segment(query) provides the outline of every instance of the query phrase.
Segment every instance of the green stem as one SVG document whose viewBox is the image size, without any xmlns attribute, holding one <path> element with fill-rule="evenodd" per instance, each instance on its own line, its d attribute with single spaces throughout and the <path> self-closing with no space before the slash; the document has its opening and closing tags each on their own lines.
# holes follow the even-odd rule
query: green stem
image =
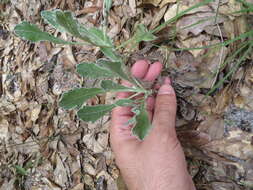
<svg viewBox="0 0 253 190">
<path fill-rule="evenodd" d="M 139 87 L 144 90 L 145 90 L 145 89 L 141 83 L 134 77 L 132 75 L 132 78 L 134 81 L 138 86 Z"/>
<path fill-rule="evenodd" d="M 123 47 L 124 47 L 133 41 L 132 37 L 131 39 L 128 40 L 124 42 L 118 46 L 117 46 L 115 50 L 117 50 Z"/>
</svg>

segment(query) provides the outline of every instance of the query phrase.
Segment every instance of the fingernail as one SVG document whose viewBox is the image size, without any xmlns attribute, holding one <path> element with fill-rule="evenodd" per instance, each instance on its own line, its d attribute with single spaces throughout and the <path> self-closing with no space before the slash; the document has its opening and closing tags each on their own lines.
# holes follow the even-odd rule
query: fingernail
<svg viewBox="0 0 253 190">
<path fill-rule="evenodd" d="M 174 90 L 171 85 L 165 84 L 163 85 L 162 85 L 158 92 L 158 95 L 170 95 L 174 94 Z"/>
</svg>

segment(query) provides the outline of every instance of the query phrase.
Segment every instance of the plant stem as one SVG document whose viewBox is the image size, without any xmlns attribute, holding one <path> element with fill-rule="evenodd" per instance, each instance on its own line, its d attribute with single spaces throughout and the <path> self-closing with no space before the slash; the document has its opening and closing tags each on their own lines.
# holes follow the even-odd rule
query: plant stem
<svg viewBox="0 0 253 190">
<path fill-rule="evenodd" d="M 133 41 L 132 37 L 131 39 L 129 39 L 118 46 L 117 46 L 115 50 L 117 50 L 123 47 L 124 47 Z"/>
</svg>

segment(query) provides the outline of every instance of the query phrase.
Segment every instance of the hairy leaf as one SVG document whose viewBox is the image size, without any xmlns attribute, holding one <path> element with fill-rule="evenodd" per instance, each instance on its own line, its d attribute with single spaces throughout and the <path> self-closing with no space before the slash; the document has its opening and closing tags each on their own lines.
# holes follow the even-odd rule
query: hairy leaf
<svg viewBox="0 0 253 190">
<path fill-rule="evenodd" d="M 89 38 L 86 36 L 89 36 L 89 31 L 84 26 L 80 25 L 72 14 L 71 12 L 67 11 L 63 12 L 63 11 L 56 9 L 58 10 L 48 11 L 42 11 L 41 14 L 42 18 L 48 23 L 52 25 L 53 27 L 61 32 L 65 32 L 69 33 L 74 36 L 84 40 L 85 41 L 90 42 Z"/>
<path fill-rule="evenodd" d="M 64 40 L 57 38 L 46 32 L 41 31 L 36 25 L 32 24 L 29 23 L 25 21 L 17 25 L 16 26 L 14 29 L 15 33 L 20 37 L 33 42 L 45 41 L 49 41 L 58 44 L 77 44 L 73 42 L 68 42 Z"/>
<path fill-rule="evenodd" d="M 85 106 L 79 110 L 77 114 L 80 119 L 84 121 L 89 121 L 93 122 L 97 121 L 97 120 L 105 115 L 105 114 L 110 112 L 115 106 L 116 105 L 97 105 L 95 106 Z"/>
<path fill-rule="evenodd" d="M 104 93 L 105 92 L 103 89 L 99 88 L 76 88 L 78 89 L 74 89 L 63 94 L 63 95 L 60 101 L 60 106 L 64 108 L 65 109 L 70 109 L 81 106 L 85 101 L 89 99 L 98 94 Z"/>
<path fill-rule="evenodd" d="M 114 48 L 102 47 L 100 49 L 104 55 L 112 61 L 115 62 L 121 62 L 121 58 L 115 54 L 114 50 L 112 49 Z"/>
<path fill-rule="evenodd" d="M 46 10 L 41 12 L 41 16 L 44 20 L 44 21 L 53 26 L 53 27 L 61 32 L 67 32 L 66 29 L 59 24 L 56 17 L 56 12 L 61 10 L 56 10 L 50 11 Z"/>
<path fill-rule="evenodd" d="M 132 113 L 134 113 L 134 116 L 125 124 L 128 125 L 134 125 L 132 126 L 136 125 L 136 116 L 140 114 L 140 110 L 138 105 L 135 105 L 131 110 Z"/>
<path fill-rule="evenodd" d="M 82 63 L 77 65 L 77 69 L 76 69 L 79 74 L 84 77 L 93 78 L 107 78 L 118 77 L 114 73 L 107 69 L 102 67 L 95 63 Z"/>
<path fill-rule="evenodd" d="M 155 36 L 150 32 L 148 30 L 145 26 L 146 25 L 141 24 L 139 25 L 138 26 L 135 36 L 134 34 L 134 38 L 136 42 L 137 43 L 138 43 L 142 41 L 151 41 L 157 38 L 155 37 L 157 36 Z"/>
<path fill-rule="evenodd" d="M 97 28 L 90 28 L 89 31 L 89 35 L 88 37 L 92 43 L 100 47 L 113 47 L 113 45 L 111 39 L 101 30 Z"/>
<path fill-rule="evenodd" d="M 111 71 L 116 75 L 121 78 L 126 80 L 132 82 L 131 78 L 125 73 L 122 67 L 122 66 L 121 62 L 113 62 L 105 60 L 99 60 L 98 62 L 102 67 L 106 68 Z"/>
<path fill-rule="evenodd" d="M 133 129 L 132 130 L 133 134 L 137 136 L 139 139 L 143 140 L 146 136 L 152 127 L 152 126 L 148 117 L 148 112 L 146 111 L 146 107 L 144 103 L 143 105 L 141 105 L 139 112 L 135 117 L 136 119 L 136 123 Z"/>
<path fill-rule="evenodd" d="M 103 105 L 89 106 L 85 106 L 80 109 L 77 114 L 78 114 L 78 117 L 84 121 L 89 121 L 94 122 L 101 118 L 102 117 L 106 114 L 110 112 L 111 110 L 117 106 L 127 106 L 132 103 L 132 101 L 127 99 L 121 99 L 123 100 L 118 100 L 115 104 L 107 105 Z"/>
<path fill-rule="evenodd" d="M 80 33 L 83 37 L 87 38 L 90 43 L 96 46 L 103 48 L 112 48 L 113 46 L 113 44 L 110 38 L 101 30 L 97 28 L 93 28 L 87 29 L 83 26 L 84 25 L 78 24 Z"/>
<path fill-rule="evenodd" d="M 76 20 L 73 16 L 71 12 L 67 11 L 64 12 L 59 10 L 57 10 L 55 11 L 56 17 L 56 21 L 59 26 L 72 35 L 78 38 L 82 39 L 86 41 L 89 41 L 88 38 L 85 37 L 80 34 L 78 24 Z"/>
<path fill-rule="evenodd" d="M 127 92 L 138 92 L 138 89 L 127 87 L 121 85 L 114 82 L 110 80 L 105 80 L 101 82 L 101 86 L 104 90 L 108 91 L 119 92 L 123 91 L 124 93 L 124 91 Z"/>
<path fill-rule="evenodd" d="M 82 25 L 78 23 L 76 19 L 70 11 L 52 10 L 54 11 L 43 11 L 41 14 L 44 20 L 55 28 L 62 32 L 67 32 L 76 37 L 100 47 L 113 47 L 113 45 L 111 39 L 101 30 L 97 28 L 93 28 L 87 29 Z"/>
</svg>

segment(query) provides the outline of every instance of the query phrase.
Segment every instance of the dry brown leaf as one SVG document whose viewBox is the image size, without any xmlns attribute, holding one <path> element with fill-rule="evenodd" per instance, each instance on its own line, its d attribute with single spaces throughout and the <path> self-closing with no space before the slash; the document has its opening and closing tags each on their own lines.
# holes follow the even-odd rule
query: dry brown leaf
<svg viewBox="0 0 253 190">
<path fill-rule="evenodd" d="M 251 88 L 248 86 L 244 84 L 245 85 L 240 85 L 239 92 L 239 94 L 235 94 L 234 97 L 233 101 L 236 106 L 242 108 L 250 110 L 253 110 L 253 101 L 252 88 Z"/>
<path fill-rule="evenodd" d="M 129 5 L 134 16 L 135 14 L 136 16 L 136 10 L 137 12 L 136 7 L 136 0 L 129 0 Z"/>
<path fill-rule="evenodd" d="M 80 183 L 73 188 L 70 190 L 83 190 L 84 188 L 84 184 L 82 183 Z"/>
<path fill-rule="evenodd" d="M 61 188 L 51 181 L 49 177 L 49 179 L 45 177 L 44 177 L 41 179 L 44 184 L 46 184 L 45 187 L 46 185 L 45 189 L 55 190 L 59 190 L 63 189 Z"/>
<path fill-rule="evenodd" d="M 174 3 L 178 1 L 176 0 L 162 0 L 159 6 L 161 8 L 170 3 Z"/>
<path fill-rule="evenodd" d="M 201 56 L 194 58 L 192 54 L 186 51 L 182 52 L 176 59 L 175 58 L 171 64 L 171 66 L 181 75 L 177 74 L 175 77 L 175 81 L 183 86 L 190 86 L 196 88 L 211 88 L 213 85 L 215 79 L 215 75 L 213 74 L 218 71 L 219 65 L 216 63 L 219 63 L 220 53 L 222 56 L 223 61 L 226 55 L 226 51 L 224 51 L 222 55 L 219 51 L 213 51 L 212 49 L 208 49 L 208 51 L 206 52 L 208 56 L 201 58 Z M 210 42 L 206 42 L 208 43 L 212 43 L 212 41 Z M 180 46 L 179 42 L 178 45 Z M 208 45 L 210 44 L 205 44 Z"/>
<path fill-rule="evenodd" d="M 183 46 L 179 48 L 185 48 L 200 47 L 205 46 L 207 41 L 210 41 L 210 36 L 204 35 L 200 35 L 195 37 L 189 38 L 188 38 L 184 40 L 181 41 L 183 45 Z M 189 50 L 195 58 L 199 56 L 204 54 L 206 50 L 204 49 L 198 49 L 196 50 Z"/>
<path fill-rule="evenodd" d="M 164 17 L 165 21 L 166 21 L 174 17 L 179 13 L 189 8 L 194 5 L 195 1 L 193 4 L 189 4 L 186 0 L 185 2 L 177 4 L 174 4 L 168 8 L 167 12 L 166 12 Z M 197 8 L 190 11 L 185 15 L 201 12 L 205 13 L 206 12 L 211 12 L 212 10 L 207 6 L 204 6 Z M 195 21 L 196 23 L 196 20 Z"/>
<path fill-rule="evenodd" d="M 9 124 L 7 120 L 1 117 L 0 118 L 0 141 L 7 142 L 8 142 L 9 136 Z"/>
<path fill-rule="evenodd" d="M 154 29 L 155 27 L 159 25 L 160 22 L 164 15 L 167 8 L 167 6 L 166 6 L 162 7 L 162 8 L 157 10 L 151 24 L 150 29 Z"/>
<path fill-rule="evenodd" d="M 75 14 L 77 16 L 84 14 L 93 13 L 94 13 L 101 9 L 101 7 L 94 6 L 92 7 L 86 7 L 81 10 L 76 11 Z"/>
<path fill-rule="evenodd" d="M 162 0 L 142 0 L 142 3 L 145 4 L 151 4 L 155 6 L 158 6 Z"/>
<path fill-rule="evenodd" d="M 0 114 L 3 115 L 8 115 L 14 111 L 16 110 L 15 104 L 12 104 L 14 103 L 9 101 L 5 98 L 0 98 Z"/>
<path fill-rule="evenodd" d="M 31 112 L 31 121 L 36 122 L 37 118 L 38 119 L 42 106 L 43 105 L 35 105 Z"/>
<path fill-rule="evenodd" d="M 206 120 L 202 121 L 198 127 L 197 129 L 198 131 L 206 133 L 210 137 L 210 141 L 219 139 L 223 138 L 223 136 L 225 132 L 224 125 L 224 121 L 217 115 L 209 115 L 211 116 L 207 116 Z"/>
<path fill-rule="evenodd" d="M 59 153 L 55 153 L 55 162 L 56 168 L 54 170 L 55 182 L 60 185 L 62 186 L 60 187 L 65 187 L 66 182 L 67 184 L 68 179 L 66 169 L 63 163 L 65 161 L 63 160 L 62 160 L 58 154 Z"/>
<path fill-rule="evenodd" d="M 73 11 L 75 10 L 75 0 L 66 0 L 66 2 L 70 10 Z"/>
<path fill-rule="evenodd" d="M 233 93 L 232 92 L 232 88 L 230 88 L 229 86 L 225 88 L 215 97 L 216 104 L 215 108 L 213 108 L 212 112 L 216 114 L 220 114 L 224 113 L 225 110 L 231 102 Z"/>
<path fill-rule="evenodd" d="M 175 4 L 174 3 L 171 7 L 170 6 L 164 16 L 164 20 L 167 21 L 174 17 L 180 12 L 186 10 L 188 7 L 189 9 L 189 7 L 181 5 Z"/>
<path fill-rule="evenodd" d="M 95 187 L 94 188 L 95 184 L 94 186 L 94 181 L 92 177 L 86 174 L 85 174 L 83 179 L 85 184 L 87 185 L 89 189 L 94 189 Z"/>
<path fill-rule="evenodd" d="M 178 137 L 180 141 L 181 142 L 186 145 L 190 145 L 192 146 L 199 147 L 206 144 L 210 142 L 211 140 L 210 136 L 207 134 L 199 131 L 191 130 L 192 131 L 188 131 L 178 132 Z"/>
<path fill-rule="evenodd" d="M 204 149 L 221 154 L 226 154 L 224 155 L 232 156 L 239 159 L 246 160 L 253 158 L 253 154 L 251 142 L 251 134 L 244 132 L 239 129 L 235 130 L 233 130 L 228 132 L 227 137 L 220 140 L 216 140 L 209 143 L 203 146 Z"/>
<path fill-rule="evenodd" d="M 182 39 L 186 39 L 189 35 L 189 34 L 198 35 L 203 31 L 205 30 L 205 27 L 210 26 L 216 27 L 215 22 L 215 16 L 216 14 L 212 12 L 205 12 L 201 13 L 197 13 L 190 15 L 184 17 L 178 21 L 176 25 L 179 31 L 179 34 Z M 217 23 L 223 23 L 226 19 L 226 17 L 219 15 L 217 18 Z"/>
<path fill-rule="evenodd" d="M 233 19 L 232 15 L 233 16 L 238 16 L 242 15 L 240 13 L 234 14 L 231 13 L 239 11 L 241 10 L 241 3 L 235 0 L 228 0 L 228 3 L 224 4 L 219 7 L 219 13 L 230 16 L 232 16 L 229 18 Z"/>
<path fill-rule="evenodd" d="M 7 181 L 9 180 L 6 180 L 2 183 L 4 184 L 1 184 L 0 190 L 14 190 L 15 188 L 15 181 L 17 180 L 13 179 L 10 179 L 12 180 Z"/>
</svg>

